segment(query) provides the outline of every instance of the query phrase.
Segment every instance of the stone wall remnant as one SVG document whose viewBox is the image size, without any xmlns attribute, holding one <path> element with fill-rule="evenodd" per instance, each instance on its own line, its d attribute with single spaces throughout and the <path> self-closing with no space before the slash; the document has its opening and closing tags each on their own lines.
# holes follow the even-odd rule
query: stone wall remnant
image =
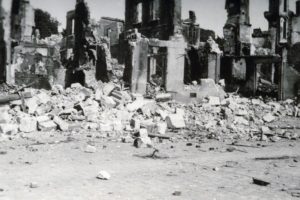
<svg viewBox="0 0 300 200">
<path fill-rule="evenodd" d="M 181 32 L 181 0 L 170 0 L 166 1 L 160 0 L 155 0 L 151 1 L 145 0 L 126 0 L 125 7 L 125 30 L 128 30 L 136 28 L 145 36 L 148 38 L 157 38 L 161 40 L 169 40 L 171 36 Z"/>
</svg>

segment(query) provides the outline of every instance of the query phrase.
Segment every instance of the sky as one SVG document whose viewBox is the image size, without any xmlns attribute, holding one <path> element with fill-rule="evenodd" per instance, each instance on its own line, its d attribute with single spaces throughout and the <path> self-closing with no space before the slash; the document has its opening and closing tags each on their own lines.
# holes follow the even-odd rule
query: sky
<svg viewBox="0 0 300 200">
<path fill-rule="evenodd" d="M 188 18 L 188 10 L 194 10 L 197 16 L 197 21 L 202 28 L 214 30 L 219 36 L 223 35 L 222 30 L 224 25 L 226 21 L 227 15 L 225 8 L 225 0 L 182 0 L 182 18 L 184 19 Z M 125 0 L 86 0 L 90 8 L 91 17 L 98 21 L 102 16 L 124 19 L 125 13 Z M 76 0 L 30 0 L 31 4 L 36 8 L 40 8 L 47 11 L 54 17 L 62 24 L 60 29 L 65 28 L 66 20 L 66 13 L 70 10 L 74 10 Z M 268 25 L 263 13 L 268 10 L 268 0 L 250 0 L 250 17 L 252 28 L 257 28 L 259 27 L 266 31 Z M 289 0 L 290 2 L 291 10 L 294 10 L 296 0 Z"/>
</svg>

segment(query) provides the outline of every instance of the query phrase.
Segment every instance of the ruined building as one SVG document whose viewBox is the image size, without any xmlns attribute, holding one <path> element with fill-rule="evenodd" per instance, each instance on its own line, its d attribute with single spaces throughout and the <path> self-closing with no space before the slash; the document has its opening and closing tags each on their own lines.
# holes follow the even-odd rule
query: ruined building
<svg viewBox="0 0 300 200">
<path fill-rule="evenodd" d="M 201 81 L 201 79 L 208 78 L 212 79 L 216 82 L 218 82 L 220 78 L 220 61 L 222 52 L 220 50 L 217 44 L 213 39 L 215 37 L 215 33 L 209 30 L 201 29 L 199 24 L 196 21 L 196 15 L 194 11 L 189 11 L 189 18 L 183 21 L 182 27 L 183 33 L 185 39 L 188 44 L 185 66 L 185 77 L 184 79 L 185 83 L 189 84 L 193 81 Z"/>
<path fill-rule="evenodd" d="M 148 82 L 152 82 L 155 80 L 160 79 L 159 83 L 165 90 L 173 93 L 177 93 L 183 90 L 185 49 L 187 45 L 182 35 L 181 24 L 181 0 L 168 0 L 170 1 L 154 0 L 150 1 L 146 0 L 126 0 L 125 23 L 125 31 L 124 35 L 125 43 L 125 51 L 127 54 L 125 57 L 125 65 L 124 80 L 131 86 L 131 91 L 143 94 L 146 93 Z"/>
<path fill-rule="evenodd" d="M 122 56 L 122 52 L 120 48 L 120 36 L 124 31 L 124 24 L 125 24 L 124 20 L 114 18 L 106 17 L 102 17 L 100 20 L 93 29 L 94 29 L 95 35 L 98 39 L 99 38 L 105 37 L 109 39 L 109 43 L 110 51 L 112 55 L 113 58 L 117 58 L 122 64 L 121 60 L 125 60 Z"/>
<path fill-rule="evenodd" d="M 222 59 L 222 68 L 221 73 L 227 80 L 230 86 L 231 83 L 239 84 L 241 90 L 252 95 L 256 95 L 259 84 L 268 84 L 270 87 L 277 88 L 276 94 L 279 99 L 285 99 L 295 96 L 296 92 L 296 86 L 299 79 L 299 72 L 297 72 L 298 65 L 299 50 L 297 50 L 299 43 L 299 1 L 297 1 L 297 10 L 295 14 L 289 9 L 290 0 L 269 0 L 269 11 L 264 14 L 269 23 L 269 27 L 268 31 L 263 31 L 254 28 L 253 39 L 250 33 L 251 27 L 249 15 L 249 0 L 226 0 L 226 7 L 228 14 L 228 19 L 224 28 L 225 45 L 224 56 Z"/>
<path fill-rule="evenodd" d="M 138 29 L 140 33 L 144 36 L 148 38 L 156 38 L 162 40 L 169 40 L 171 36 L 181 32 L 181 0 L 170 0 L 166 1 L 158 0 L 126 0 L 125 7 L 125 30 L 134 29 Z"/>
<path fill-rule="evenodd" d="M 250 55 L 251 37 L 251 27 L 249 13 L 249 0 L 226 0 L 226 4 L 225 8 L 226 8 L 228 14 L 227 21 L 224 27 L 224 36 L 226 43 L 225 42 L 224 53 L 226 54 L 238 56 L 246 55 Z"/>
<path fill-rule="evenodd" d="M 264 47 L 269 48 L 271 53 L 274 54 L 280 55 L 281 61 L 272 65 L 271 72 L 271 82 L 277 82 L 279 87 L 278 96 L 280 99 L 284 99 L 294 97 L 299 89 L 300 73 L 300 64 L 299 60 L 300 52 L 300 32 L 299 34 L 300 26 L 300 1 L 298 0 L 296 2 L 296 14 L 290 10 L 290 1 L 286 0 L 269 0 L 269 11 L 265 12 L 265 16 L 269 23 L 268 35 L 265 39 Z"/>
<path fill-rule="evenodd" d="M 73 82 L 78 82 L 85 86 L 89 82 L 95 82 L 98 80 L 105 82 L 109 81 L 108 75 L 108 71 L 111 71 L 111 55 L 109 50 L 110 46 L 109 40 L 106 40 L 106 38 L 98 37 L 95 33 L 95 28 L 93 24 L 91 24 L 89 8 L 86 2 L 82 0 L 77 0 L 76 6 L 75 10 L 69 11 L 67 14 L 67 24 L 64 38 L 62 44 L 61 50 L 61 54 L 63 62 L 67 69 L 66 76 L 66 86 L 70 86 Z"/>
<path fill-rule="evenodd" d="M 26 84 L 39 80 L 37 86 L 50 85 L 58 82 L 57 74 L 67 74 L 65 82 L 67 86 L 74 82 L 85 83 L 93 78 L 104 82 L 109 81 L 108 72 L 112 70 L 111 61 L 111 51 L 114 58 L 125 59 L 124 82 L 130 87 L 132 92 L 144 94 L 148 92 L 150 86 L 159 87 L 163 90 L 176 95 L 189 96 L 185 89 L 184 83 L 190 83 L 195 80 L 200 81 L 209 78 L 217 82 L 221 79 L 225 79 L 227 88 L 232 91 L 238 90 L 249 95 L 256 95 L 266 91 L 260 86 L 268 86 L 279 99 L 283 99 L 295 96 L 299 89 L 300 53 L 300 0 L 296 1 L 296 12 L 290 11 L 290 0 L 269 0 L 269 10 L 264 14 L 269 23 L 268 30 L 255 29 L 251 34 L 251 22 L 249 12 L 250 0 L 226 0 L 227 21 L 223 29 L 224 33 L 224 52 L 220 51 L 218 45 L 211 36 L 202 31 L 196 20 L 196 13 L 190 11 L 189 18 L 185 20 L 181 20 L 181 0 L 125 0 L 125 22 L 118 19 L 103 17 L 99 23 L 91 23 L 88 7 L 84 0 L 77 0 L 75 9 L 67 13 L 67 24 L 65 34 L 62 43 L 51 45 L 44 41 L 40 40 L 38 31 L 33 32 L 34 22 L 34 11 L 29 1 L 21 0 L 0 0 L 1 5 L 0 32 L 0 80 L 21 85 Z M 66 73 L 61 70 L 60 58 L 65 66 Z"/>
<path fill-rule="evenodd" d="M 31 6 L 30 1 L 26 0 L 13 0 L 13 3 L 11 13 L 11 38 L 15 41 L 31 41 L 32 32 L 35 25 L 34 16 L 35 16 L 35 12 L 33 7 Z"/>
<path fill-rule="evenodd" d="M 45 41 L 40 41 L 38 30 L 34 33 L 35 20 L 34 22 L 35 11 L 29 1 L 21 0 L 6 0 L 1 2 L 1 41 L 1 58 L 0 62 L 1 80 L 5 80 L 8 84 L 23 85 L 30 85 L 36 88 L 44 88 L 48 89 L 51 88 L 51 84 L 55 84 L 57 81 L 57 74 L 61 74 L 57 70 L 61 68 L 60 63 L 59 50 L 56 45 L 49 44 Z"/>
</svg>

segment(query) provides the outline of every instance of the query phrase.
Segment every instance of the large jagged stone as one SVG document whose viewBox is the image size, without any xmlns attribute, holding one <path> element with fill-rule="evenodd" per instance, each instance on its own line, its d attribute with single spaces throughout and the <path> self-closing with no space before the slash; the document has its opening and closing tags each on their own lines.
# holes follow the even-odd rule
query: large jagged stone
<svg viewBox="0 0 300 200">
<path fill-rule="evenodd" d="M 178 129 L 185 128 L 186 124 L 185 123 L 184 117 L 182 115 L 176 114 L 171 114 L 173 115 L 168 115 L 166 119 L 166 120 L 168 127 L 169 128 Z"/>
<path fill-rule="evenodd" d="M 208 104 L 212 106 L 219 106 L 221 104 L 220 99 L 219 97 L 210 96 L 209 98 L 208 96 Z"/>
<path fill-rule="evenodd" d="M 270 113 L 266 114 L 264 117 L 263 115 L 263 120 L 268 123 L 272 122 L 276 120 L 276 117 L 274 116 Z"/>
<path fill-rule="evenodd" d="M 106 107 L 109 108 L 114 108 L 118 105 L 117 104 L 112 97 L 106 96 L 102 96 L 101 99 L 101 104 Z"/>
<path fill-rule="evenodd" d="M 46 122 L 42 122 L 38 123 L 38 128 L 40 131 L 47 132 L 53 131 L 57 129 L 57 125 L 52 121 L 44 121 Z"/>
<path fill-rule="evenodd" d="M 55 116 L 53 119 L 54 123 L 56 123 L 58 127 L 61 131 L 67 131 L 69 130 L 69 126 L 68 122 L 65 121 L 60 118 L 61 117 Z"/>
<path fill-rule="evenodd" d="M 18 119 L 19 125 L 19 129 L 20 131 L 25 133 L 29 133 L 37 131 L 37 120 L 35 118 L 27 116 L 23 116 L 25 117 L 19 117 Z"/>
<path fill-rule="evenodd" d="M 128 111 L 133 112 L 141 108 L 145 105 L 149 103 L 154 102 L 152 101 L 141 99 L 139 99 L 135 101 L 130 104 L 128 104 L 126 108 L 127 108 Z"/>
<path fill-rule="evenodd" d="M 113 92 L 116 87 L 113 83 L 109 83 L 105 84 L 102 90 L 104 95 L 108 96 Z"/>
</svg>

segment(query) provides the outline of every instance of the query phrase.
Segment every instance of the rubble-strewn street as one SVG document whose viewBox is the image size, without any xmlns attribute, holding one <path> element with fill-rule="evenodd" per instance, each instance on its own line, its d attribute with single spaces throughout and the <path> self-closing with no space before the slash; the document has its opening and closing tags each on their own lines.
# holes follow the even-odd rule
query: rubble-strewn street
<svg viewBox="0 0 300 200">
<path fill-rule="evenodd" d="M 37 0 L 0 0 L 0 200 L 94 200 L 98 199 L 117 200 L 156 200 L 160 199 L 205 200 L 286 200 L 300 199 L 300 22 L 300 0 L 271 0 L 267 1 L 233 0 L 218 1 L 190 0 L 130 0 L 92 1 L 78 0 L 74 1 L 44 0 L 42 4 Z M 202 28 L 203 19 L 213 24 L 214 30 Z M 254 28 L 258 23 L 258 17 L 265 18 L 265 27 Z M 103 12 L 112 16 L 99 16 Z M 212 19 L 208 14 L 216 15 Z"/>
<path fill-rule="evenodd" d="M 7 199 L 37 199 L 44 193 L 44 199 L 67 199 L 75 196 L 79 199 L 139 199 L 142 192 L 145 199 L 171 199 L 173 192 L 180 191 L 179 198 L 184 199 L 249 199 L 291 199 L 299 196 L 299 162 L 300 157 L 297 153 L 300 147 L 299 107 L 293 99 L 282 102 L 263 99 L 249 99 L 230 94 L 224 99 L 209 97 L 200 103 L 181 104 L 171 100 L 162 102 L 158 99 L 147 99 L 120 89 L 116 84 L 110 83 L 104 84 L 98 83 L 96 89 L 89 89 L 76 84 L 65 90 L 58 86 L 49 91 L 25 89 L 34 93 L 33 97 L 25 100 L 26 113 L 21 111 L 22 104 L 20 100 L 10 102 L 10 104 L 2 107 L 1 126 L 1 190 L 0 197 Z M 266 188 L 252 183 L 252 177 L 263 179 L 271 184 Z M 101 169 L 108 173 L 109 181 L 96 180 Z M 254 160 L 261 157 L 269 157 L 269 160 Z"/>
</svg>

